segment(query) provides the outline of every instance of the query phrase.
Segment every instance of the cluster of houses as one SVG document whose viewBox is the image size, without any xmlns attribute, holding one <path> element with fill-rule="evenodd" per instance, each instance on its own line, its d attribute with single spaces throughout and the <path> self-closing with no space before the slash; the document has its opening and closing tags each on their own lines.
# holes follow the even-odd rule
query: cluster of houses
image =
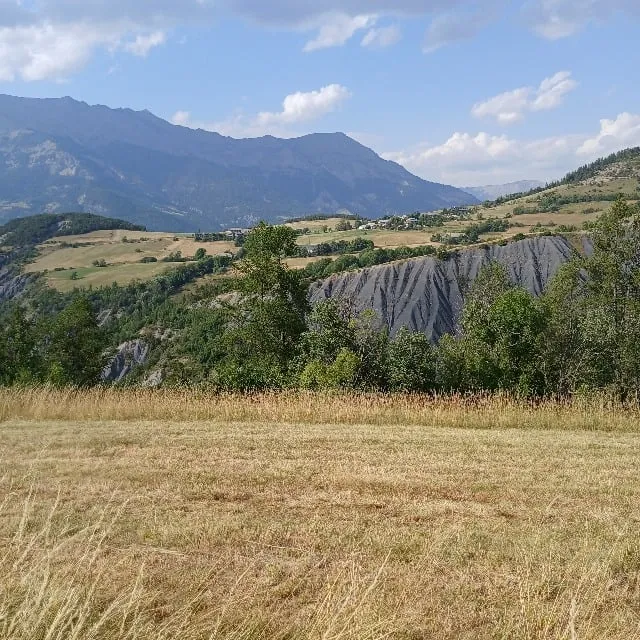
<svg viewBox="0 0 640 640">
<path fill-rule="evenodd" d="M 242 237 L 246 236 L 250 233 L 251 229 L 247 228 L 231 228 L 224 231 L 223 230 L 222 235 L 231 240 L 235 240 Z"/>
<path fill-rule="evenodd" d="M 363 231 L 385 229 L 389 228 L 400 229 L 410 229 L 416 227 L 419 222 L 418 218 L 413 216 L 403 215 L 405 216 L 398 216 L 391 218 L 367 222 L 357 227 L 358 229 Z"/>
</svg>

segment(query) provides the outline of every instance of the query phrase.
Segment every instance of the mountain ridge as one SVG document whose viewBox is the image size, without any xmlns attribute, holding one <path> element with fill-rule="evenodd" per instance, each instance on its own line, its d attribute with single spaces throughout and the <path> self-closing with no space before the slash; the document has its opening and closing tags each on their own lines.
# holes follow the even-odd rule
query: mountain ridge
<svg viewBox="0 0 640 640">
<path fill-rule="evenodd" d="M 0 162 L 0 209 L 0 222 L 19 215 L 74 210 L 118 217 L 155 229 L 182 231 L 249 225 L 262 218 L 273 222 L 295 215 L 311 213 L 333 213 L 344 210 L 371 217 L 476 203 L 474 196 L 450 186 L 424 181 L 342 133 L 317 133 L 290 139 L 270 137 L 235 139 L 211 132 L 173 125 L 149 112 L 87 104 L 67 97 L 38 99 L 0 95 Z"/>
<path fill-rule="evenodd" d="M 546 183 L 538 180 L 522 180 L 519 181 L 496 185 L 488 185 L 473 187 L 463 187 L 462 189 L 482 201 L 492 201 L 498 198 L 521 193 L 525 193 L 535 189 L 544 187 Z"/>
</svg>

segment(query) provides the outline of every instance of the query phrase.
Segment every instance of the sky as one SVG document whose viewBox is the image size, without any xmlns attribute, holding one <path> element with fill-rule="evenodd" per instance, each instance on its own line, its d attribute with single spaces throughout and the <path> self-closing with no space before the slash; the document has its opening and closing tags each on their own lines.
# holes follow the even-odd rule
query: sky
<svg viewBox="0 0 640 640">
<path fill-rule="evenodd" d="M 496 184 L 525 179 L 551 180 L 597 158 L 623 148 L 640 145 L 640 0 L 0 0 L 0 93 L 32 97 L 70 96 L 94 104 L 148 110 L 178 125 L 210 130 L 234 137 L 276 136 L 293 137 L 313 132 L 342 131 L 425 179 L 461 186 Z"/>
</svg>

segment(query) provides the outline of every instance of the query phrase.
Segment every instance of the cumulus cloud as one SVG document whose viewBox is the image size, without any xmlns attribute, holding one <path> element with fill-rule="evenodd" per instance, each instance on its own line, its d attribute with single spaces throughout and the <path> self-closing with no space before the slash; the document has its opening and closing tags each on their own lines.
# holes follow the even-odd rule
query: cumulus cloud
<svg viewBox="0 0 640 640">
<path fill-rule="evenodd" d="M 562 71 L 549 78 L 544 79 L 540 85 L 533 101 L 530 107 L 534 111 L 554 109 L 561 105 L 565 96 L 576 88 L 578 84 L 571 76 L 571 72 L 567 71 Z"/>
<path fill-rule="evenodd" d="M 331 84 L 316 91 L 306 92 L 299 92 L 289 95 L 285 98 L 280 112 L 263 112 L 258 115 L 257 120 L 260 125 L 267 126 L 274 124 L 288 124 L 313 120 L 336 109 L 347 99 L 351 96 L 349 90 L 340 84 Z"/>
<path fill-rule="evenodd" d="M 157 31 L 147 34 L 140 34 L 136 36 L 135 40 L 124 45 L 124 49 L 134 55 L 141 57 L 146 57 L 153 48 L 165 44 L 166 40 L 166 33 L 162 31 Z"/>
<path fill-rule="evenodd" d="M 18 0 L 0 0 L 0 80 L 9 81 L 19 78 L 28 81 L 47 80 L 62 80 L 82 68 L 100 47 L 113 51 L 121 51 L 144 57 L 155 47 L 166 42 L 166 30 L 181 24 L 197 24 L 201 19 L 214 17 L 213 7 L 205 0 L 185 0 L 179 4 L 171 0 L 42 0 L 37 3 Z"/>
<path fill-rule="evenodd" d="M 640 115 L 623 113 L 613 120 L 601 120 L 600 133 L 559 136 L 530 140 L 522 140 L 503 135 L 494 135 L 484 132 L 475 134 L 456 132 L 441 144 L 420 146 L 411 149 L 383 154 L 385 158 L 398 162 L 414 173 L 428 179 L 458 185 L 477 185 L 503 183 L 523 179 L 551 180 L 560 177 L 577 166 L 612 152 L 631 146 L 640 145 Z"/>
<path fill-rule="evenodd" d="M 578 150 L 579 154 L 592 157 L 598 155 L 605 155 L 616 151 L 622 148 L 640 146 L 640 116 L 626 112 L 621 114 L 615 120 L 605 119 L 600 120 L 600 132 L 596 135 L 584 141 Z"/>
<path fill-rule="evenodd" d="M 544 79 L 537 89 L 530 87 L 523 87 L 497 95 L 483 102 L 475 104 L 472 109 L 472 115 L 477 118 L 494 117 L 500 124 L 511 124 L 522 119 L 527 111 L 538 111 L 555 109 L 563 103 L 565 96 L 576 88 L 578 84 L 571 76 L 571 72 L 561 71 L 551 77 Z"/>
<path fill-rule="evenodd" d="M 363 47 L 382 49 L 392 46 L 398 42 L 401 38 L 401 29 L 396 25 L 391 25 L 387 27 L 375 28 L 370 29 L 364 37 L 361 43 Z"/>
<path fill-rule="evenodd" d="M 305 92 L 296 92 L 285 97 L 282 104 L 282 110 L 275 112 L 261 112 L 253 116 L 238 113 L 225 120 L 216 122 L 200 122 L 192 119 L 190 112 L 186 111 L 177 111 L 170 120 L 174 124 L 208 130 L 235 137 L 255 137 L 268 134 L 283 137 L 292 137 L 300 133 L 291 129 L 291 125 L 297 125 L 315 121 L 327 114 L 339 108 L 351 95 L 348 89 L 338 84 L 332 84 L 315 91 Z"/>
<path fill-rule="evenodd" d="M 26 81 L 37 81 L 47 79 L 63 79 L 79 69 L 88 62 L 96 47 L 100 45 L 116 46 L 119 36 L 118 30 L 114 28 L 105 28 L 97 29 L 89 24 L 55 25 L 49 24 L 0 28 L 0 81 L 12 81 L 19 77 Z"/>
</svg>

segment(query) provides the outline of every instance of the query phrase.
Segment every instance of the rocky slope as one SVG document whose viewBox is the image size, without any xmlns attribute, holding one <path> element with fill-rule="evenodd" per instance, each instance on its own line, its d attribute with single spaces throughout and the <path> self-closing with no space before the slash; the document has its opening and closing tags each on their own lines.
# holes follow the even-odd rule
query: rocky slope
<svg viewBox="0 0 640 640">
<path fill-rule="evenodd" d="M 34 274 L 20 274 L 9 268 L 0 266 L 0 303 L 10 300 L 19 296 L 25 289 L 36 277 Z"/>
<path fill-rule="evenodd" d="M 148 112 L 93 106 L 68 98 L 40 100 L 0 95 L 0 221 L 29 214 L 79 211 L 114 216 L 146 226 L 151 230 L 178 231 L 212 230 L 232 226 L 247 226 L 262 218 L 269 221 L 309 213 L 333 213 L 344 209 L 370 217 L 476 203 L 475 197 L 459 189 L 422 180 L 395 163 L 386 161 L 344 134 L 318 134 L 287 140 L 271 137 L 237 140 L 209 132 L 172 125 Z"/>
<path fill-rule="evenodd" d="M 310 295 L 312 304 L 331 297 L 347 300 L 357 311 L 373 308 L 393 334 L 403 327 L 424 332 L 433 340 L 447 333 L 454 333 L 463 305 L 464 292 L 477 276 L 480 270 L 492 260 L 505 264 L 512 281 L 539 296 L 560 267 L 575 255 L 575 249 L 567 239 L 555 236 L 530 238 L 503 246 L 496 245 L 461 251 L 444 261 L 429 257 L 381 266 L 334 276 L 312 287 Z M 580 249 L 589 252 L 589 241 L 585 236 Z"/>
</svg>

